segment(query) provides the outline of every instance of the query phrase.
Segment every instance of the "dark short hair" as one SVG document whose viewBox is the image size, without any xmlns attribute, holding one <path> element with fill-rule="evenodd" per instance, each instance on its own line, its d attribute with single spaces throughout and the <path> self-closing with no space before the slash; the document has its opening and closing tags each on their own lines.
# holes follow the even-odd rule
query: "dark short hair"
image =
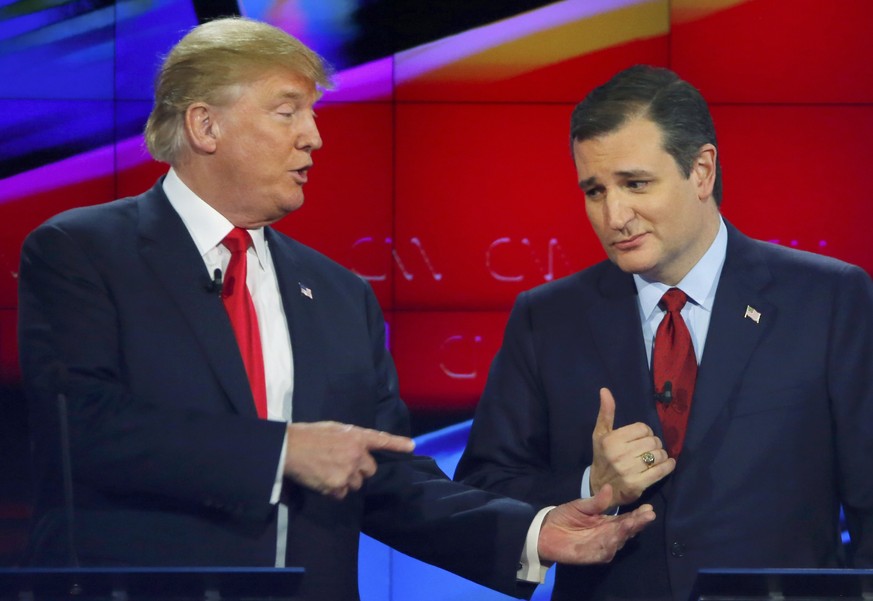
<svg viewBox="0 0 873 601">
<path fill-rule="evenodd" d="M 607 82 L 591 91 L 574 109 L 571 118 L 571 144 L 614 132 L 632 117 L 645 117 L 657 124 L 663 135 L 663 147 L 674 159 L 685 177 L 689 177 L 701 147 L 708 143 L 718 146 L 714 127 L 707 103 L 698 90 L 671 70 L 645 65 L 637 65 L 620 72 Z M 722 190 L 720 162 L 716 156 L 716 176 L 713 193 L 717 206 L 721 203 Z"/>
</svg>

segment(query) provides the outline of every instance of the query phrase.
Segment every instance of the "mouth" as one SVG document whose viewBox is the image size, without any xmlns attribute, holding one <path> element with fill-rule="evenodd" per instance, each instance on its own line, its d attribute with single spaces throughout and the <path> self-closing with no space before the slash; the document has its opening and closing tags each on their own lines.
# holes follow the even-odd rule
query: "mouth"
<svg viewBox="0 0 873 601">
<path fill-rule="evenodd" d="M 295 170 L 291 170 L 292 177 L 297 184 L 302 185 L 306 184 L 308 181 L 308 172 L 312 167 L 312 163 L 301 168 Z"/>
<path fill-rule="evenodd" d="M 642 245 L 647 233 L 642 233 L 620 240 L 613 242 L 612 246 L 618 250 L 625 251 L 633 250 Z"/>
</svg>

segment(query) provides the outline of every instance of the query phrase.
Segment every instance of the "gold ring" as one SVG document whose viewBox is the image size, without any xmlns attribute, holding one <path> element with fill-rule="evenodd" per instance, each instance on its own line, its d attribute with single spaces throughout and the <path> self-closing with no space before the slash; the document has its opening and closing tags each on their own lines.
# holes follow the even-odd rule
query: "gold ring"
<svg viewBox="0 0 873 601">
<path fill-rule="evenodd" d="M 646 466 L 648 468 L 654 465 L 655 461 L 656 461 L 655 456 L 652 452 L 646 452 L 643 453 L 640 457 L 642 461 Z"/>
</svg>

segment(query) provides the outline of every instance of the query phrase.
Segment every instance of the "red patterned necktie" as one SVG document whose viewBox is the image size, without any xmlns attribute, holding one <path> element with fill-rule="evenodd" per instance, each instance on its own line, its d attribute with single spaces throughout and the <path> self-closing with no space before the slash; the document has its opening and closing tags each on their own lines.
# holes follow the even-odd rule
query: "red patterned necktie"
<svg viewBox="0 0 873 601">
<path fill-rule="evenodd" d="M 246 284 L 247 266 L 247 250 L 252 242 L 250 235 L 245 229 L 235 227 L 221 242 L 232 254 L 226 270 L 222 292 L 222 300 L 229 316 L 243 360 L 259 417 L 263 419 L 267 417 L 266 387 L 263 354 L 256 312 L 251 295 Z"/>
<path fill-rule="evenodd" d="M 657 409 L 662 425 L 665 447 L 671 457 L 678 457 L 681 452 L 692 401 L 698 367 L 690 333 L 680 312 L 688 300 L 686 294 L 677 288 L 670 288 L 662 297 L 659 305 L 666 313 L 656 332 L 653 354 L 652 367 L 655 389 L 658 398 Z"/>
</svg>

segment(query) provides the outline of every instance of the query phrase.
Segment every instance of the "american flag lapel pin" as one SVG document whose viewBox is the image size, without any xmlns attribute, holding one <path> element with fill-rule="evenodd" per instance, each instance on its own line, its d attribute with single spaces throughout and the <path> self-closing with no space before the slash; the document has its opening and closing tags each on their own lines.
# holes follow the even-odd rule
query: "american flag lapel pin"
<svg viewBox="0 0 873 601">
<path fill-rule="evenodd" d="M 300 293 L 304 296 L 305 296 L 311 300 L 313 299 L 313 294 L 311 289 L 307 286 L 300 282 L 298 282 L 300 290 Z"/>
<path fill-rule="evenodd" d="M 749 305 L 747 305 L 745 313 L 743 318 L 749 318 L 757 324 L 759 324 L 761 317 L 761 313 Z"/>
</svg>

